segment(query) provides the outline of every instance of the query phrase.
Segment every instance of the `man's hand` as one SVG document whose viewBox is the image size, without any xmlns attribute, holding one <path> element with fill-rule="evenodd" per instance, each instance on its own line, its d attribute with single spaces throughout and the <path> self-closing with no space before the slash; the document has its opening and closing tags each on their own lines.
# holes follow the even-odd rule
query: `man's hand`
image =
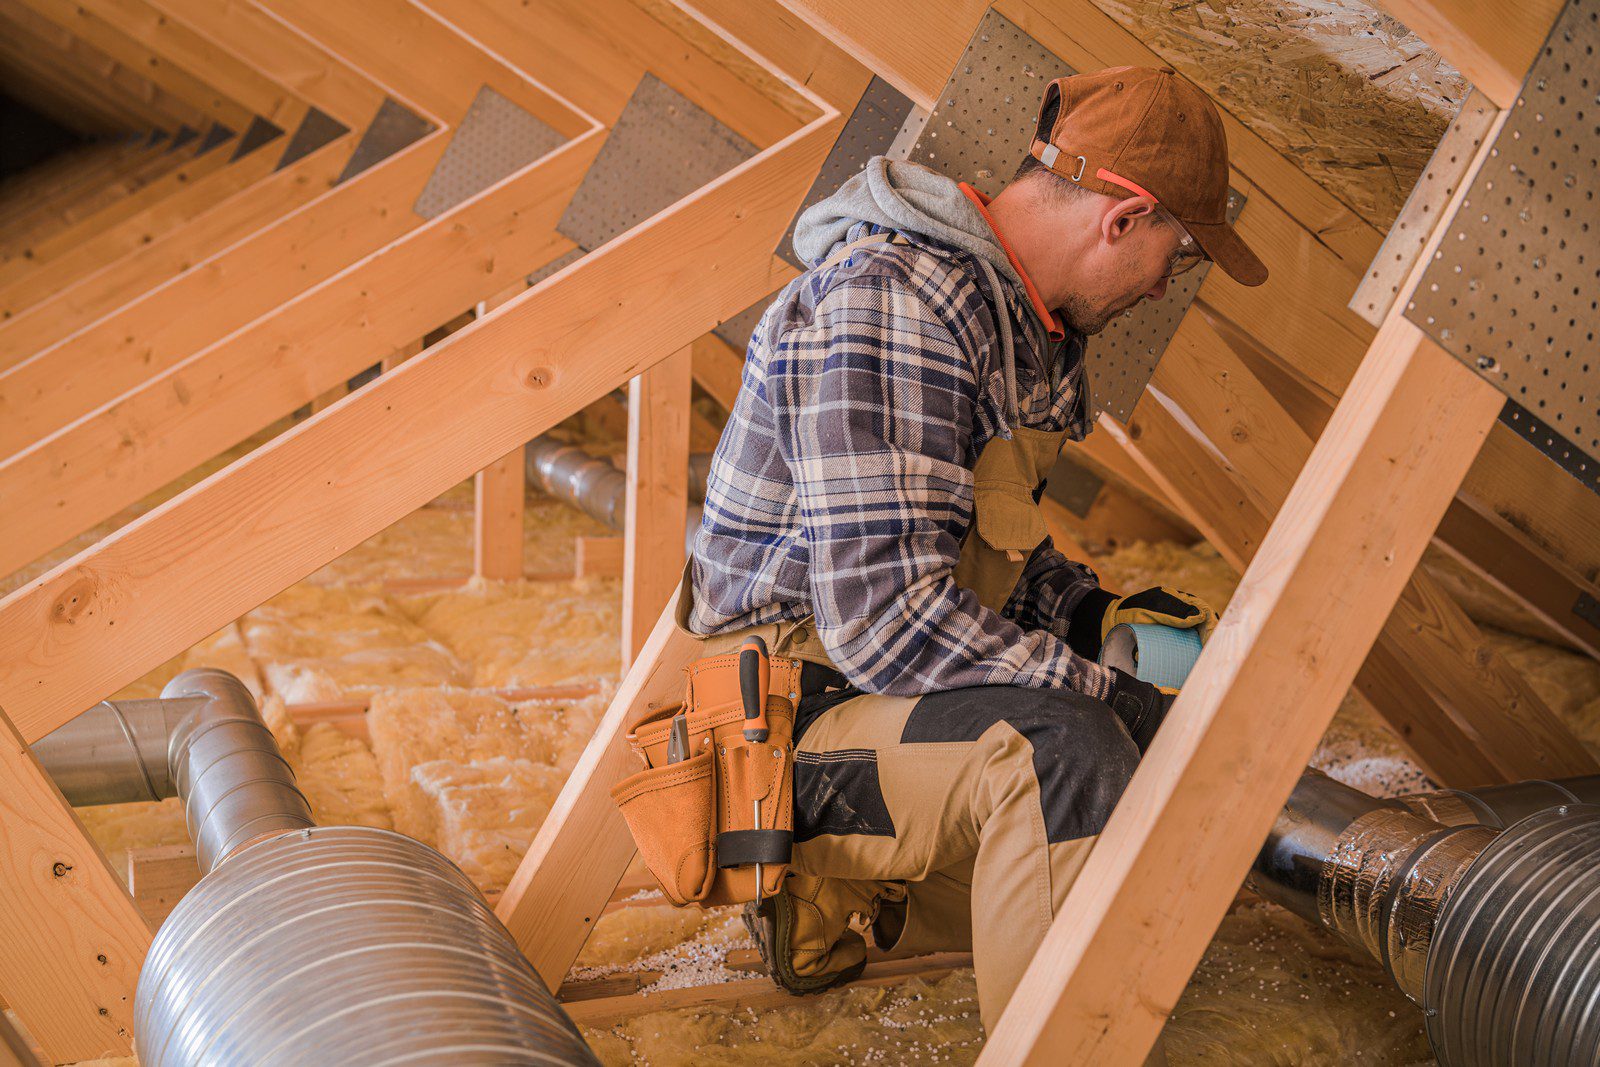
<svg viewBox="0 0 1600 1067">
<path fill-rule="evenodd" d="M 1100 634 L 1102 641 L 1112 628 L 1121 624 L 1159 624 L 1181 629 L 1198 629 L 1202 644 L 1208 640 L 1217 623 L 1217 614 L 1203 599 L 1190 593 L 1167 587 L 1154 587 L 1112 600 L 1103 613 Z"/>
</svg>

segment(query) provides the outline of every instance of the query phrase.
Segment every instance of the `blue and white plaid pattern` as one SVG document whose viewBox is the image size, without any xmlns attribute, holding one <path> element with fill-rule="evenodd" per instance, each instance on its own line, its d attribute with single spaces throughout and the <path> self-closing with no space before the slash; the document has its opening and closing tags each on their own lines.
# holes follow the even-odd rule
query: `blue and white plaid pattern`
<svg viewBox="0 0 1600 1067">
<path fill-rule="evenodd" d="M 972 255 L 907 234 L 908 245 L 865 245 L 839 264 L 809 271 L 780 292 L 753 335 L 734 412 L 713 458 L 702 524 L 694 546 L 692 630 L 707 634 L 811 615 L 834 664 L 863 691 L 908 695 L 980 685 L 1069 688 L 1107 700 L 1110 672 L 1070 651 L 1064 639 L 1072 608 L 1099 583 L 1090 569 L 1063 557 L 1047 539 L 1034 553 L 1004 610 L 995 614 L 952 580 L 951 571 L 973 517 L 973 467 L 984 445 L 1005 426 L 1005 395 L 993 308 Z M 1021 289 L 1005 279 L 1003 299 L 1014 324 L 1018 394 L 1023 425 L 1086 434 L 1081 335 L 1053 345 L 1045 337 Z M 860 223 L 848 240 L 875 232 Z"/>
</svg>

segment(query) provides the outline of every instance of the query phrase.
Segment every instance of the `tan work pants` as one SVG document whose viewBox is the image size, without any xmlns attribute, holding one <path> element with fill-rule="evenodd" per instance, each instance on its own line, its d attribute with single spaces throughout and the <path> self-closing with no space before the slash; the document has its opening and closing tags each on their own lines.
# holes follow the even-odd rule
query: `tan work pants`
<svg viewBox="0 0 1600 1067">
<path fill-rule="evenodd" d="M 1139 753 L 1112 710 L 1102 702 L 1071 692 L 987 686 L 905 699 L 863 694 L 832 704 L 833 692 L 820 697 L 829 707 L 807 725 L 796 749 L 793 887 L 797 897 L 814 902 L 796 926 L 795 968 L 803 974 L 839 970 L 860 958 L 865 946 L 849 926 L 850 913 L 881 914 L 876 930 L 904 925 L 888 949 L 893 956 L 971 949 L 974 955 L 981 1015 L 992 1030 L 1137 764 Z"/>
</svg>

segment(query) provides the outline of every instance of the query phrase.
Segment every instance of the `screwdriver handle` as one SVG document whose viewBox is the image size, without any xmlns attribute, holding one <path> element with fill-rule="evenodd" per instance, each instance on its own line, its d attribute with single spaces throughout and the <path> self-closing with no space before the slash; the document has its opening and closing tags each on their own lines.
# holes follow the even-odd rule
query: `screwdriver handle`
<svg viewBox="0 0 1600 1067">
<path fill-rule="evenodd" d="M 739 651 L 739 684 L 745 719 L 744 735 L 747 741 L 755 743 L 766 743 L 770 733 L 766 709 L 770 683 L 770 665 L 765 641 L 757 635 L 745 639 Z"/>
</svg>

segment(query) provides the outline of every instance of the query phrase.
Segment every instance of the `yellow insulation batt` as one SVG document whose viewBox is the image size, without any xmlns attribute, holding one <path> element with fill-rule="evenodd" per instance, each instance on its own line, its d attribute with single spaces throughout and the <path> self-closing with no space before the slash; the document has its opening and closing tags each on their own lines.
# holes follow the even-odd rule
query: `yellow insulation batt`
<svg viewBox="0 0 1600 1067">
<path fill-rule="evenodd" d="M 260 663 L 267 689 L 290 703 L 333 701 L 368 694 L 385 687 L 426 684 L 457 685 L 468 681 L 470 668 L 409 618 L 387 597 L 373 587 L 324 587 L 301 582 L 248 613 L 240 624 L 250 654 Z"/>
<path fill-rule="evenodd" d="M 454 689 L 411 689 L 377 693 L 368 709 L 368 722 L 385 796 L 397 829 L 433 846 L 452 859 L 487 892 L 503 889 L 543 820 L 610 698 L 603 694 L 572 701 L 510 701 L 495 693 Z"/>
<path fill-rule="evenodd" d="M 428 593 L 384 592 L 379 580 L 431 576 L 470 558 L 470 518 L 458 488 L 240 620 L 127 688 L 123 695 L 151 696 L 182 667 L 210 663 L 235 671 L 269 694 L 262 706 L 321 821 L 392 825 L 439 848 L 488 891 L 502 890 L 607 705 L 606 695 L 571 701 L 514 702 L 483 687 L 537 686 L 617 677 L 620 586 L 615 581 L 486 583 Z M 1420 1017 L 1376 969 L 1326 934 L 1272 906 L 1258 903 L 1236 907 L 1225 920 L 1166 1028 L 1170 1064 L 1408 1064 L 1428 1062 Z M 961 971 L 935 982 L 847 990 L 755 1012 L 721 1008 L 646 1014 L 589 1035 L 606 1064 L 694 1064 L 971 1063 L 981 1046 L 970 972 Z M 627 972 L 660 972 L 656 991 L 750 978 L 725 966 L 728 950 L 749 946 L 734 908 L 710 912 L 646 903 L 603 914 L 570 977 L 576 981 Z M 1374 794 L 1405 792 L 1428 784 L 1386 725 L 1353 694 L 1345 700 L 1312 762 Z M 1600 663 L 1523 637 L 1486 629 L 1490 640 L 1591 746 L 1600 745 Z M 1179 585 L 1224 607 L 1238 579 L 1212 549 L 1165 544 L 1127 546 L 1098 560 L 1106 587 L 1127 592 L 1155 584 Z M 84 821 L 115 861 L 126 848 L 187 841 L 176 802 L 84 810 Z M 572 536 L 597 529 L 573 510 L 534 498 L 529 505 L 530 571 L 569 567 Z M 371 746 L 325 725 L 297 731 L 283 702 L 369 698 Z M 1472 590 L 1462 601 L 1478 619 L 1528 631 L 1529 622 L 1465 572 L 1450 577 Z"/>
<path fill-rule="evenodd" d="M 617 580 L 592 578 L 563 582 L 488 582 L 477 578 L 462 589 L 402 596 L 397 602 L 419 626 L 471 666 L 470 685 L 497 688 L 553 685 L 616 676 L 620 669 L 620 632 L 621 588 Z"/>
</svg>

